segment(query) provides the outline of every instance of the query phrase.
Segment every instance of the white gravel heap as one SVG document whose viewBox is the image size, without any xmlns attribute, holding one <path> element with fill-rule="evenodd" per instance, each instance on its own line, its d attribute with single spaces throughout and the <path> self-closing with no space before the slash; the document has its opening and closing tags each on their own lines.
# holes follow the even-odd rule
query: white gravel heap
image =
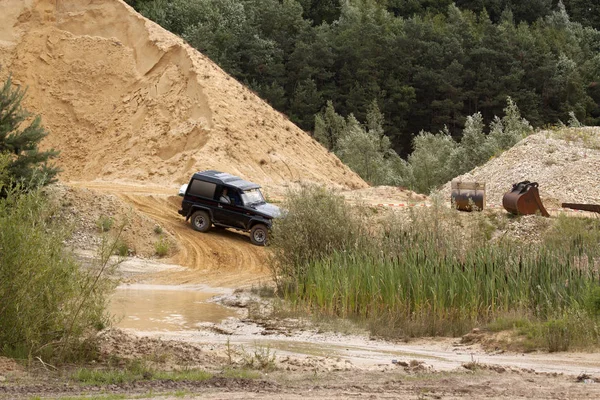
<svg viewBox="0 0 600 400">
<path fill-rule="evenodd" d="M 542 131 L 527 137 L 510 149 L 483 165 L 454 179 L 467 182 L 473 181 L 486 183 L 487 204 L 501 205 L 503 194 L 512 189 L 512 184 L 526 180 L 539 183 L 540 196 L 546 207 L 560 207 L 562 202 L 600 204 L 600 127 L 567 128 L 557 131 Z M 450 199 L 450 181 L 442 187 L 442 193 Z"/>
</svg>

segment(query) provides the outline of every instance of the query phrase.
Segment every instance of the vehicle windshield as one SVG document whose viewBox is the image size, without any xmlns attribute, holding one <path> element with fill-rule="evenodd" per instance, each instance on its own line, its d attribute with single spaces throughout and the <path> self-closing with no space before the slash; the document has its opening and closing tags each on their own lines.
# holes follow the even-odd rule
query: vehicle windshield
<svg viewBox="0 0 600 400">
<path fill-rule="evenodd" d="M 265 201 L 259 188 L 255 189 L 253 189 L 245 191 L 242 192 L 241 195 L 244 205 L 249 205 L 256 204 L 265 203 Z"/>
</svg>

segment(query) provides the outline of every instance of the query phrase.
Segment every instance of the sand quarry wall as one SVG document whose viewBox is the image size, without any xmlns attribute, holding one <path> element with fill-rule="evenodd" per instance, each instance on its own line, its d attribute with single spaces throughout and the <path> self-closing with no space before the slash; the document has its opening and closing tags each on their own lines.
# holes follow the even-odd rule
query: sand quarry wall
<svg viewBox="0 0 600 400">
<path fill-rule="evenodd" d="M 301 181 L 320 183 L 351 189 L 367 187 L 363 181 L 308 135 L 242 85 L 226 74 L 214 63 L 174 35 L 141 16 L 121 0 L 0 0 L 0 79 L 12 72 L 15 83 L 29 88 L 25 105 L 29 110 L 42 116 L 44 124 L 50 133 L 43 145 L 61 150 L 59 165 L 64 169 L 60 177 L 64 181 L 104 180 L 172 185 L 186 182 L 192 172 L 205 169 L 223 170 L 268 185 L 277 185 Z"/>
</svg>

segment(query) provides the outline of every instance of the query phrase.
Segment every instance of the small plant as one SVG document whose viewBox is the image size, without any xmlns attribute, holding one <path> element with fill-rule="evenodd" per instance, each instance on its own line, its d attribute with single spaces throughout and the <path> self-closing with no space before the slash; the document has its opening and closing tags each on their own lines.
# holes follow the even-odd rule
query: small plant
<svg viewBox="0 0 600 400">
<path fill-rule="evenodd" d="M 204 381 L 211 378 L 212 374 L 200 369 L 188 369 L 168 371 L 158 371 L 150 367 L 142 360 L 135 360 L 128 363 L 126 367 L 122 369 L 113 368 L 107 369 L 98 369 L 80 368 L 71 376 L 74 380 L 87 385 L 101 386 L 140 381 Z"/>
<path fill-rule="evenodd" d="M 120 239 L 119 239 L 115 245 L 115 254 L 121 257 L 125 257 L 129 255 L 130 251 L 130 249 L 128 245 L 124 240 Z"/>
<path fill-rule="evenodd" d="M 231 365 L 233 364 L 233 358 L 234 352 L 231 346 L 230 339 L 228 336 L 226 343 L 226 354 L 228 358 L 228 364 Z"/>
<path fill-rule="evenodd" d="M 154 229 L 154 233 L 158 234 L 159 235 L 163 233 L 163 229 L 160 225 L 156 224 L 158 225 L 155 225 Z"/>
<path fill-rule="evenodd" d="M 169 253 L 170 249 L 170 244 L 166 237 L 162 236 L 155 244 L 155 251 L 157 256 L 162 257 L 166 256 Z"/>
<path fill-rule="evenodd" d="M 101 232 L 107 232 L 113 227 L 114 223 L 114 219 L 111 217 L 103 215 L 102 214 L 96 222 L 96 225 Z"/>
<path fill-rule="evenodd" d="M 269 345 L 265 346 L 256 344 L 255 349 L 253 353 L 247 353 L 242 347 L 242 355 L 244 366 L 248 368 L 252 368 L 264 371 L 272 371 L 276 369 L 276 363 L 275 365 L 276 355 Z"/>
</svg>

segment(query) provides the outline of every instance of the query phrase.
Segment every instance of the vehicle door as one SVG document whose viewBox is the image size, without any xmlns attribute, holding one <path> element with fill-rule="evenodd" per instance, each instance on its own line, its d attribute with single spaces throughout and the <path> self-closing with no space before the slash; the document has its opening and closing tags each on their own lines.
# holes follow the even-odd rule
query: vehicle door
<svg viewBox="0 0 600 400">
<path fill-rule="evenodd" d="M 238 189 L 234 188 L 228 188 L 227 195 L 230 201 L 229 204 L 220 202 L 219 204 L 223 222 L 223 224 L 236 228 L 244 229 L 249 218 L 248 211 L 243 206 L 242 198 Z"/>
<path fill-rule="evenodd" d="M 214 199 L 215 199 L 217 203 L 213 210 L 213 219 L 215 223 L 228 226 L 231 226 L 230 222 L 231 220 L 230 216 L 232 205 L 223 200 L 224 197 L 230 198 L 224 195 L 225 191 L 230 189 L 221 185 L 218 185 L 214 195 Z"/>
</svg>

